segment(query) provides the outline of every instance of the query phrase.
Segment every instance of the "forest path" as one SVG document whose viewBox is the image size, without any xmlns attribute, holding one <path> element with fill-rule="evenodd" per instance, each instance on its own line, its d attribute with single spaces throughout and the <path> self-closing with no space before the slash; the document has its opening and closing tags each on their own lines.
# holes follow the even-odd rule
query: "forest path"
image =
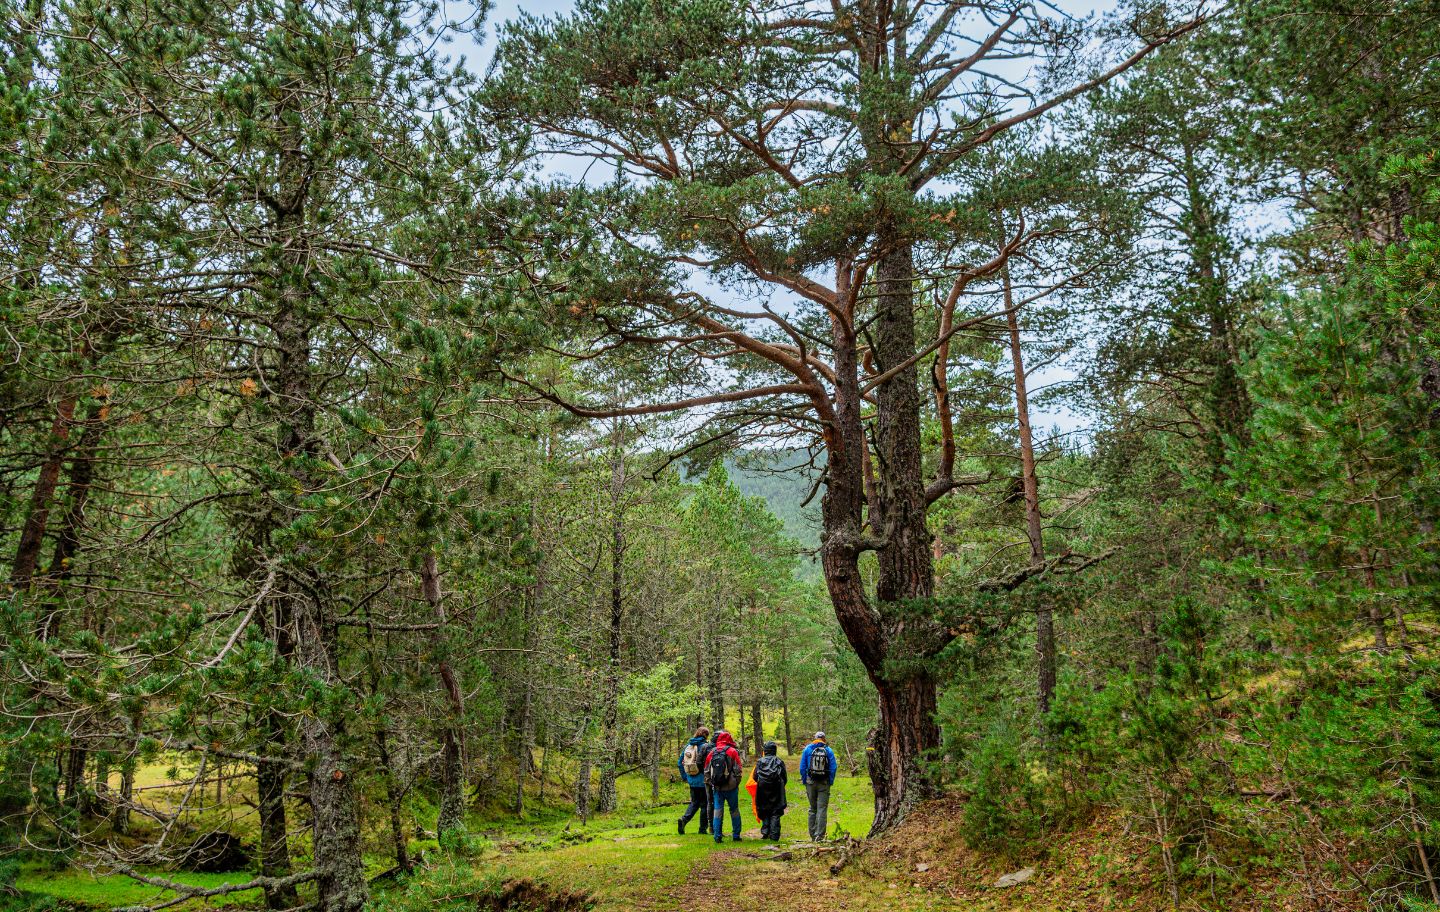
<svg viewBox="0 0 1440 912">
<path fill-rule="evenodd" d="M 562 816 L 524 826 L 511 823 L 489 834 L 495 851 L 480 861 L 480 870 L 503 881 L 528 880 L 558 893 L 579 892 L 593 899 L 593 912 L 669 912 L 720 905 L 755 912 L 1098 912 L 1150 912 L 1164 905 L 1139 857 L 1130 858 L 1122 840 L 1112 832 L 1084 831 L 1025 860 L 993 857 L 967 849 L 957 833 L 964 802 L 959 796 L 941 800 L 918 810 L 900 831 L 882 839 L 857 843 L 832 840 L 818 846 L 807 840 L 805 800 L 793 794 L 779 844 L 759 839 L 758 823 L 744 806 L 742 841 L 716 843 L 692 823 L 685 834 L 677 833 L 676 820 L 684 806 L 677 801 L 655 805 L 636 786 L 620 811 L 585 823 Z M 832 836 L 866 833 L 872 816 L 872 800 L 867 779 L 837 779 L 831 802 Z M 997 879 L 1029 865 L 1039 868 L 1035 879 L 1015 887 L 999 887 Z M 831 867 L 843 857 L 838 874 Z"/>
<path fill-rule="evenodd" d="M 902 871 L 909 862 L 891 859 L 884 853 L 862 853 L 837 876 L 830 868 L 842 852 L 839 841 L 816 846 L 807 839 L 805 801 L 792 787 L 790 811 L 784 816 L 780 843 L 764 841 L 746 800 L 742 809 L 742 841 L 716 843 L 692 823 L 685 834 L 676 833 L 676 819 L 683 807 L 676 803 L 649 806 L 647 797 L 615 814 L 593 819 L 582 827 L 574 820 L 524 829 L 511 825 L 494 834 L 498 851 L 483 862 L 488 873 L 547 885 L 557 891 L 582 891 L 595 899 L 594 912 L 658 912 L 723 905 L 758 912 L 863 912 L 869 910 L 903 912 L 948 912 L 1003 908 L 970 899 L 957 901 L 945 884 L 915 882 Z M 835 834 L 864 834 L 871 820 L 872 804 L 868 780 L 841 778 L 832 792 L 830 824 Z"/>
</svg>

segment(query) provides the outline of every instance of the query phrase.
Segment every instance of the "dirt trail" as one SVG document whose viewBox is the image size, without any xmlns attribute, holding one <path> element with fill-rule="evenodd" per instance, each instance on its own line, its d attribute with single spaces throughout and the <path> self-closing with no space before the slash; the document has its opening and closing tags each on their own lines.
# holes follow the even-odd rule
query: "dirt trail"
<svg viewBox="0 0 1440 912">
<path fill-rule="evenodd" d="M 858 906 L 851 902 L 839 879 L 828 874 L 828 856 L 823 863 L 805 857 L 797 858 L 790 852 L 771 851 L 770 844 L 758 841 L 717 851 L 693 865 L 684 884 L 663 908 L 692 908 L 692 903 L 713 903 L 717 897 L 725 896 L 727 904 L 758 912 L 834 912 L 841 910 L 878 908 L 868 901 Z"/>
<path fill-rule="evenodd" d="M 716 851 L 694 865 L 681 888 L 673 899 L 679 901 L 684 908 L 693 908 L 692 903 L 709 902 L 726 890 L 731 871 L 732 862 L 750 853 L 738 848 Z"/>
</svg>

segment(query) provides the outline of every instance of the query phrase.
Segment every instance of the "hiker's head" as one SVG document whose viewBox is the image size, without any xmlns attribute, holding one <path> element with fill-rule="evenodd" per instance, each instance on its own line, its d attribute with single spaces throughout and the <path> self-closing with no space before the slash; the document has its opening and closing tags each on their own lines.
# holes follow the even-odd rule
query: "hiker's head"
<svg viewBox="0 0 1440 912">
<path fill-rule="evenodd" d="M 814 736 L 814 740 L 823 742 L 827 740 L 825 731 L 817 731 Z"/>
<path fill-rule="evenodd" d="M 709 728 L 702 725 L 695 730 L 694 737 L 705 739 L 709 739 L 710 732 Z"/>
<path fill-rule="evenodd" d="M 733 744 L 733 736 L 727 731 L 723 729 L 717 731 L 715 737 L 715 743 L 719 745 L 723 744 L 728 745 Z"/>
<path fill-rule="evenodd" d="M 766 741 L 763 746 L 763 751 L 765 756 L 776 756 L 777 752 L 777 744 L 773 741 Z"/>
</svg>

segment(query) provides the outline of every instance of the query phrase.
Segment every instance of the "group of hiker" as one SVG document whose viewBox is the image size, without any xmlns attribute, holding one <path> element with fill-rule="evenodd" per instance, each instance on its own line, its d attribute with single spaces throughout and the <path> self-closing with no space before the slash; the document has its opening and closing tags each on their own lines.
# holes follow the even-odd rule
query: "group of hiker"
<svg viewBox="0 0 1440 912">
<path fill-rule="evenodd" d="M 711 833 L 716 844 L 723 840 L 724 809 L 729 806 L 732 841 L 741 841 L 741 819 L 738 797 L 744 771 L 744 762 L 731 734 L 723 729 L 716 732 L 712 742 L 709 727 L 700 726 L 682 749 L 678 762 L 679 769 L 690 789 L 690 801 L 678 824 L 678 833 L 684 835 L 687 824 L 700 813 L 699 833 Z M 746 784 L 756 817 L 761 821 L 761 838 L 777 841 L 781 838 L 781 820 L 788 806 L 786 791 L 788 772 L 785 762 L 778 755 L 775 741 L 766 741 Z M 830 790 L 838 769 L 835 754 L 828 744 L 825 733 L 820 730 L 801 753 L 799 771 L 809 805 L 809 837 L 812 842 L 825 839 Z"/>
</svg>

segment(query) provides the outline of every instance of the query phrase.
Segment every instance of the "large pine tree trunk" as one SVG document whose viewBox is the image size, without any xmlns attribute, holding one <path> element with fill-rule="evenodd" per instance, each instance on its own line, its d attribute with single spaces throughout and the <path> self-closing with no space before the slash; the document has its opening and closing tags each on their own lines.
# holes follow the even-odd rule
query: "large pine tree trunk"
<svg viewBox="0 0 1440 912">
<path fill-rule="evenodd" d="M 943 642 L 941 632 L 928 622 L 911 616 L 902 603 L 932 599 L 934 592 L 933 554 L 926 519 L 928 505 L 921 461 L 920 393 L 916 366 L 897 373 L 876 390 L 877 501 L 872 507 L 872 525 L 885 540 L 879 551 L 876 596 L 883 620 L 887 659 L 925 662 Z M 871 832 L 881 832 L 900 822 L 917 802 L 936 794 L 936 787 L 923 764 L 923 756 L 939 747 L 939 731 L 934 719 L 937 697 L 936 679 L 928 668 L 867 668 L 879 691 L 880 723 L 871 744 L 871 768 L 876 798 L 876 818 Z M 882 257 L 877 267 L 875 336 L 877 369 L 889 372 L 916 351 L 913 254 L 908 243 L 881 233 Z"/>
<path fill-rule="evenodd" d="M 920 761 L 924 753 L 938 746 L 939 736 L 933 718 L 937 690 L 933 676 L 924 671 L 901 672 L 886 665 L 897 642 L 905 652 L 895 658 L 923 658 L 932 644 L 910 637 L 898 600 L 930 597 L 933 591 L 929 541 L 924 522 L 925 496 L 919 465 L 918 392 L 915 371 L 903 372 L 881 389 L 889 408 L 913 406 L 913 420 L 890 418 L 878 431 L 880 481 L 870 521 L 886 542 L 879 554 L 878 610 L 867 599 L 857 560 L 866 545 L 864 449 L 855 329 L 838 316 L 832 319 L 837 386 L 833 414 L 825 431 L 828 479 L 822 509 L 825 534 L 821 555 L 827 586 L 837 619 L 879 694 L 880 718 L 869 752 L 876 813 L 871 833 L 880 833 L 897 824 L 914 804 L 935 791 Z M 881 311 L 898 311 L 876 321 L 879 370 L 886 370 L 885 357 L 895 358 L 914 332 L 907 275 L 911 260 L 907 249 L 880 264 Z M 894 388 L 908 381 L 909 391 Z"/>
<path fill-rule="evenodd" d="M 874 482 L 866 522 L 867 479 L 856 329 L 840 316 L 831 316 L 836 378 L 833 415 L 826 430 L 828 487 L 821 505 L 825 536 L 821 560 L 836 617 L 879 694 L 879 723 L 872 735 L 869 757 L 876 812 L 871 834 L 879 834 L 898 824 L 915 804 L 936 794 L 936 786 L 924 767 L 923 756 L 939 747 L 939 731 L 934 719 L 937 683 L 925 663 L 948 639 L 943 629 L 916 614 L 910 606 L 934 597 L 932 545 L 926 524 L 927 494 L 922 473 L 918 368 L 902 366 L 916 349 L 913 307 L 914 263 L 910 246 L 893 231 L 881 227 L 881 257 L 875 268 L 874 366 L 876 373 L 894 372 L 876 388 Z M 859 570 L 858 555 L 873 543 L 877 548 L 876 605 L 869 604 Z M 849 288 L 843 263 L 836 286 L 843 300 L 857 291 Z"/>
</svg>

